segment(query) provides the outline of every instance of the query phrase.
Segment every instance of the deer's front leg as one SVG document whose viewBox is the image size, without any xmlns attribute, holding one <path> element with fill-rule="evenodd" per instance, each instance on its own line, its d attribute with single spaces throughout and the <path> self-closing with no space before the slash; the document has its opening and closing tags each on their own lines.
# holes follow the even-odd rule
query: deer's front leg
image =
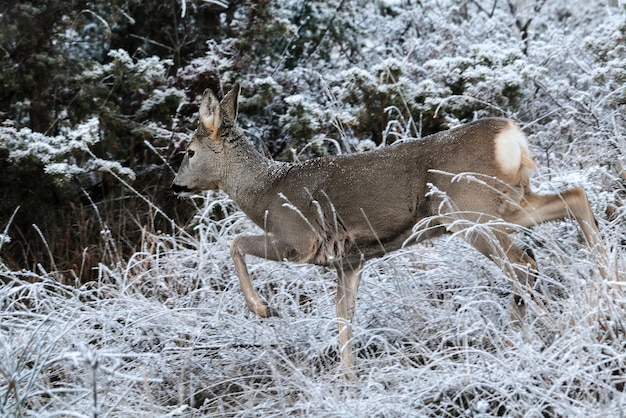
<svg viewBox="0 0 626 418">
<path fill-rule="evenodd" d="M 286 258 L 286 255 L 294 252 L 288 244 L 284 242 L 275 240 L 270 234 L 266 235 L 244 236 L 239 236 L 234 239 L 231 246 L 231 254 L 239 281 L 248 309 L 253 312 L 262 317 L 278 316 L 278 311 L 268 306 L 266 302 L 260 298 L 254 289 L 245 261 L 246 254 L 275 261 L 281 261 Z"/>
</svg>

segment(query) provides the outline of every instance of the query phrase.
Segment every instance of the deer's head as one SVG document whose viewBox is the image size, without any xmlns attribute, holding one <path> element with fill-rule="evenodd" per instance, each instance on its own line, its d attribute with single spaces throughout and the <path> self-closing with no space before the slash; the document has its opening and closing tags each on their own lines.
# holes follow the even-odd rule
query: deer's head
<svg viewBox="0 0 626 418">
<path fill-rule="evenodd" d="M 186 150 L 184 158 L 172 184 L 172 189 L 177 192 L 195 190 L 201 190 L 218 189 L 225 173 L 227 161 L 225 161 L 224 146 L 228 136 L 232 134 L 238 110 L 238 99 L 240 87 L 237 83 L 224 97 L 221 103 L 210 89 L 204 91 L 199 111 L 199 124 Z"/>
</svg>

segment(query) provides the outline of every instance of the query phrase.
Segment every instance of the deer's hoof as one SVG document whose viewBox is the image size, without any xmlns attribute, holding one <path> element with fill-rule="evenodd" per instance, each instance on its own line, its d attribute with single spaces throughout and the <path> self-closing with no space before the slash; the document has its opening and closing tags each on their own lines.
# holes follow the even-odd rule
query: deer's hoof
<svg viewBox="0 0 626 418">
<path fill-rule="evenodd" d="M 250 311 L 263 318 L 274 317 L 280 317 L 279 312 L 275 309 L 269 306 L 267 302 L 263 301 L 259 303 L 259 302 L 252 304 L 248 304 L 248 308 Z"/>
<path fill-rule="evenodd" d="M 280 316 L 278 310 L 274 309 L 274 308 L 269 306 L 265 301 L 264 303 L 265 313 L 264 317 L 278 317 Z"/>
</svg>

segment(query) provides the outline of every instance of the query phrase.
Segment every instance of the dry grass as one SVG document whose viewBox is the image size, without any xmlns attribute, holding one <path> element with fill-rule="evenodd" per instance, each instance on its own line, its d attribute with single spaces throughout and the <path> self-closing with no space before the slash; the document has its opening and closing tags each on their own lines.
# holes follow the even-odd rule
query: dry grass
<svg viewBox="0 0 626 418">
<path fill-rule="evenodd" d="M 348 382 L 339 379 L 334 308 L 334 272 L 310 266 L 250 259 L 250 267 L 258 290 L 282 313 L 280 318 L 260 319 L 246 311 L 227 249 L 233 235 L 252 228 L 243 216 L 232 211 L 221 221 L 210 221 L 205 211 L 196 218 L 195 237 L 154 235 L 145 241 L 150 244 L 123 265 L 98 267 L 98 281 L 78 287 L 63 285 L 52 274 L 12 271 L 1 273 L 5 284 L 0 290 L 0 414 L 4 416 L 274 416 L 293 415 L 320 416 L 620 416 L 626 401 L 623 394 L 625 364 L 624 282 L 601 280 L 572 223 L 557 223 L 538 227 L 532 238 L 544 245 L 537 253 L 543 272 L 522 328 L 509 327 L 510 284 L 502 272 L 459 239 L 451 238 L 397 252 L 367 265 L 359 296 L 354 327 L 359 379 Z M 608 242 L 620 242 L 626 238 L 616 222 L 601 224 Z M 230 209 L 229 201 L 213 196 L 211 202 Z M 615 260 L 624 260 L 623 246 L 612 251 Z M 623 261 L 616 266 L 624 275 Z"/>
</svg>

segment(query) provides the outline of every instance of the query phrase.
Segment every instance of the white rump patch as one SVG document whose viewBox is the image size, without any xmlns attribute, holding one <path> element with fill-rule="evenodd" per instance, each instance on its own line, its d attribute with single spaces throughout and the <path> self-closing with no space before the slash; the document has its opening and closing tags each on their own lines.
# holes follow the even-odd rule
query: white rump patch
<svg viewBox="0 0 626 418">
<path fill-rule="evenodd" d="M 505 176 L 515 176 L 523 166 L 532 170 L 536 168 L 529 151 L 526 137 L 516 124 L 512 121 L 509 121 L 509 125 L 500 133 L 494 138 L 495 154 L 497 164 Z"/>
</svg>

